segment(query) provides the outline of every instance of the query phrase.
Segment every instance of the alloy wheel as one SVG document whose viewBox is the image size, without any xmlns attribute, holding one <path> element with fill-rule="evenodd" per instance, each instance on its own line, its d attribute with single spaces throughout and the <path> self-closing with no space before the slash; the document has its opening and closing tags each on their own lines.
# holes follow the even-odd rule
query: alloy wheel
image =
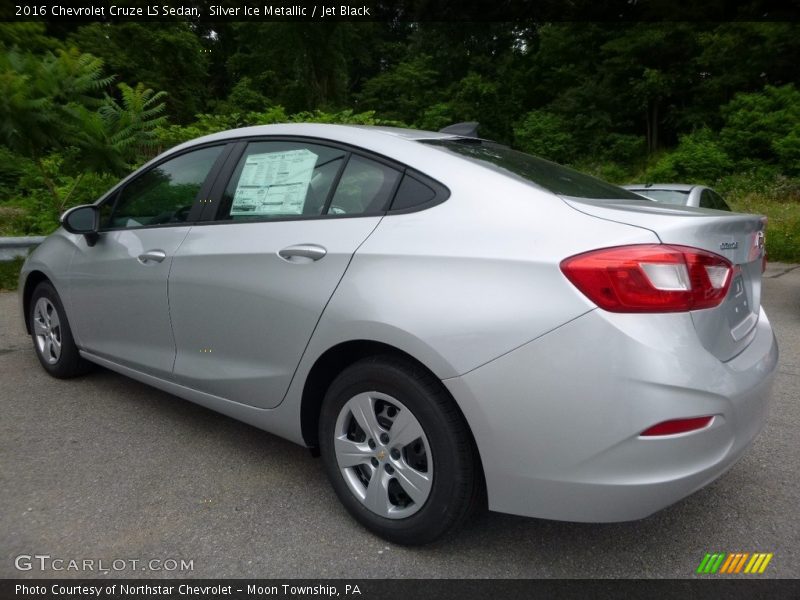
<svg viewBox="0 0 800 600">
<path fill-rule="evenodd" d="M 47 363 L 56 364 L 61 356 L 62 342 L 62 334 L 60 321 L 57 310 L 51 301 L 45 297 L 40 297 L 35 305 L 33 317 L 33 327 L 38 351 Z"/>
</svg>

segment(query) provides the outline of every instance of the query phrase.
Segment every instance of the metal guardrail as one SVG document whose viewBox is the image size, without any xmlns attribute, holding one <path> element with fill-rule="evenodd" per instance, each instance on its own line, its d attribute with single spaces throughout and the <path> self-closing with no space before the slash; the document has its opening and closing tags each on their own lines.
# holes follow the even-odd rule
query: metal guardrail
<svg viewBox="0 0 800 600">
<path fill-rule="evenodd" d="M 45 236 L 28 236 L 26 237 L 0 237 L 0 261 L 9 261 L 17 257 L 24 257 L 36 246 L 44 241 Z"/>
</svg>

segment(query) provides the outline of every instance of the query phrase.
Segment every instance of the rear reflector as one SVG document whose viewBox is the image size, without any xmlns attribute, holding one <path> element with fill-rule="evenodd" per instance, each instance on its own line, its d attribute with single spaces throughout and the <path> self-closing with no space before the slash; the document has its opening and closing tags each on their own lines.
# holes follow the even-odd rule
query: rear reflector
<svg viewBox="0 0 800 600">
<path fill-rule="evenodd" d="M 671 420 L 662 422 L 651 427 L 642 432 L 639 436 L 645 436 L 647 437 L 673 435 L 702 429 L 708 426 L 713 420 L 713 416 Z"/>
<path fill-rule="evenodd" d="M 674 245 L 649 244 L 612 247 L 580 254 L 563 260 L 560 266 L 563 273 L 580 291 L 601 308 L 613 312 L 680 312 L 715 307 L 723 301 L 729 289 L 733 265 L 724 257 L 701 249 Z"/>
</svg>

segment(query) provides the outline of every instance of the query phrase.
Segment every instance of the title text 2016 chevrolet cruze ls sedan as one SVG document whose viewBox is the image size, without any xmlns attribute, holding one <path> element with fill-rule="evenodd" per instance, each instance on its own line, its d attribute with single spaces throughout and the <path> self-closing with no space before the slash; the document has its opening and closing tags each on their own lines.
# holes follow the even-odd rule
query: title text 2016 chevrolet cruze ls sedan
<svg viewBox="0 0 800 600">
<path fill-rule="evenodd" d="M 552 519 L 601 522 L 643 518 L 716 479 L 740 457 L 765 423 L 769 385 L 779 352 L 760 301 L 764 230 L 761 217 L 656 204 L 609 184 L 488 141 L 446 133 L 328 125 L 294 125 L 248 127 L 208 136 L 171 149 L 129 176 L 93 205 L 68 210 L 59 229 L 32 253 L 22 269 L 20 291 L 25 320 L 42 366 L 56 377 L 70 377 L 96 363 L 319 451 L 335 492 L 353 516 L 372 531 L 399 543 L 424 543 L 454 529 L 485 497 L 491 510 Z"/>
</svg>

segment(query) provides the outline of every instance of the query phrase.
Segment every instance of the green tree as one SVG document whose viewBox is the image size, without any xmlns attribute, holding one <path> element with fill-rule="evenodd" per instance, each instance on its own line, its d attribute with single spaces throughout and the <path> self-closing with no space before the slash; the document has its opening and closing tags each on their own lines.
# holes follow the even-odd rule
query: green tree
<svg viewBox="0 0 800 600">
<path fill-rule="evenodd" d="M 800 56 L 800 39 L 796 23 L 764 22 L 729 22 L 717 24 L 713 28 L 701 30 L 698 35 L 699 52 L 693 59 L 694 76 L 691 89 L 692 99 L 681 108 L 679 127 L 689 128 L 707 125 L 718 129 L 722 123 L 719 107 L 730 101 L 736 93 L 760 91 L 766 84 L 780 86 L 798 79 L 797 61 Z"/>
<path fill-rule="evenodd" d="M 272 23 L 244 23 L 228 23 L 217 29 L 207 43 L 214 61 L 215 83 L 226 96 L 231 88 L 245 77 L 250 80 L 250 89 L 285 107 L 290 112 L 341 107 L 345 102 L 349 93 L 349 79 L 348 64 L 363 64 L 350 60 L 360 43 L 360 38 L 354 34 L 356 24 L 341 22 L 309 23 L 300 22 Z"/>
<path fill-rule="evenodd" d="M 166 95 L 164 91 L 156 92 L 140 83 L 133 87 L 121 82 L 117 87 L 121 96 L 121 102 L 107 94 L 99 108 L 94 110 L 82 105 L 74 105 L 71 109 L 73 119 L 78 126 L 71 132 L 68 143 L 78 150 L 76 164 L 79 169 L 120 174 L 128 170 L 143 158 L 148 158 L 157 144 L 156 129 L 166 123 L 165 106 L 162 100 Z"/>
<path fill-rule="evenodd" d="M 724 121 L 720 134 L 721 143 L 728 153 L 740 163 L 749 163 L 756 160 L 777 164 L 796 173 L 797 167 L 797 153 L 796 142 L 800 129 L 800 92 L 791 84 L 779 87 L 767 86 L 759 92 L 737 94 L 732 100 L 721 109 Z"/>
<path fill-rule="evenodd" d="M 415 56 L 376 76 L 365 83 L 359 102 L 359 106 L 366 109 L 379 110 L 387 118 L 413 124 L 420 120 L 426 108 L 441 100 L 443 94 L 437 83 L 437 71 L 432 57 L 423 54 Z"/>
<path fill-rule="evenodd" d="M 647 180 L 652 181 L 677 181 L 691 183 L 699 183 L 712 184 L 720 177 L 730 172 L 734 163 L 717 141 L 717 137 L 709 128 L 703 128 L 685 136 L 681 136 L 678 147 L 672 152 L 666 153 L 647 174 Z"/>
<path fill-rule="evenodd" d="M 45 23 L 37 22 L 23 21 L 21 22 L 0 22 L 0 47 L 8 50 L 14 48 L 22 48 L 28 52 L 40 53 L 48 51 L 54 52 L 59 49 L 63 49 L 62 41 L 47 35 Z"/>
<path fill-rule="evenodd" d="M 698 52 L 698 35 L 701 25 L 686 23 L 628 25 L 602 46 L 603 61 L 599 69 L 604 84 L 599 96 L 616 104 L 615 113 L 625 112 L 629 118 L 638 114 L 640 122 L 644 124 L 648 151 L 655 152 L 664 141 L 671 142 L 669 138 L 663 139 L 664 130 L 674 124 L 677 107 L 689 101 L 690 88 L 695 74 L 691 60 Z"/>
<path fill-rule="evenodd" d="M 576 146 L 568 121 L 559 115 L 543 110 L 535 110 L 528 113 L 524 118 L 514 129 L 514 137 L 516 145 L 522 150 L 557 162 L 572 162 L 576 157 Z"/>
<path fill-rule="evenodd" d="M 149 22 L 123 22 L 119 23 L 92 23 L 80 27 L 67 38 L 68 43 L 101 59 L 109 71 L 116 74 L 119 80 L 129 82 L 140 82 L 147 88 L 167 91 L 166 107 L 169 115 L 179 122 L 188 123 L 196 114 L 205 110 L 208 98 L 207 78 L 210 55 L 208 42 L 200 38 L 188 23 L 182 22 L 167 23 Z"/>
<path fill-rule="evenodd" d="M 136 160 L 138 152 L 152 142 L 153 128 L 162 122 L 163 103 L 158 103 L 163 96 L 139 86 L 132 88 L 124 84 L 117 86 L 123 98 L 121 105 L 105 91 L 114 78 L 103 74 L 103 62 L 96 57 L 71 49 L 38 55 L 12 50 L 0 54 L 0 143 L 35 165 L 42 182 L 50 194 L 52 210 L 58 213 L 67 205 L 83 174 L 77 176 L 71 189 L 66 192 L 59 188 L 53 169 L 47 167 L 46 158 L 56 152 L 61 152 L 58 162 L 66 158 L 75 172 L 83 170 L 121 172 Z"/>
<path fill-rule="evenodd" d="M 78 112 L 79 106 L 87 109 L 100 107 L 99 92 L 111 82 L 112 78 L 102 76 L 102 61 L 88 54 L 82 54 L 74 50 L 59 50 L 56 54 L 48 53 L 41 57 L 13 50 L 0 54 L 0 141 L 11 150 L 32 160 L 50 193 L 55 211 L 62 208 L 66 200 L 62 199 L 53 178 L 42 160 L 50 152 L 69 145 L 71 138 L 82 125 Z"/>
</svg>

